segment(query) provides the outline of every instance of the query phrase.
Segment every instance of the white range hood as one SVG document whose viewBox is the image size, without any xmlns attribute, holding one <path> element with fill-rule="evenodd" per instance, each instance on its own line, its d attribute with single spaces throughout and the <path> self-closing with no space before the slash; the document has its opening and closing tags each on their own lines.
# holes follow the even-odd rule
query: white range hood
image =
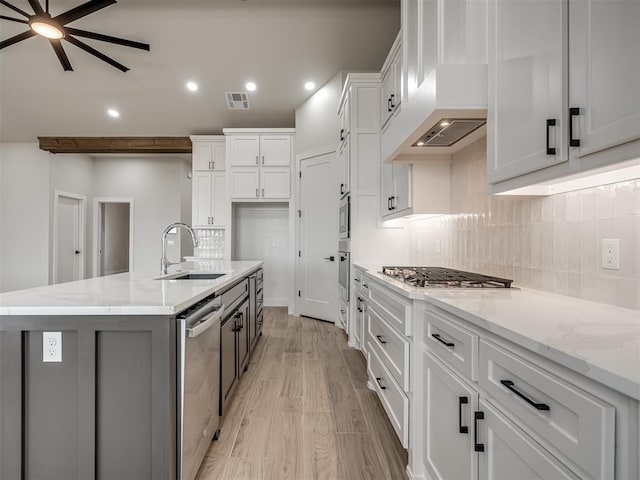
<svg viewBox="0 0 640 480">
<path fill-rule="evenodd" d="M 488 89 L 486 64 L 439 64 L 419 87 L 408 93 L 407 98 L 401 105 L 401 110 L 384 132 L 382 138 L 382 155 L 385 162 L 395 162 L 410 163 L 422 161 L 426 159 L 447 157 L 486 135 L 486 123 Z"/>
</svg>

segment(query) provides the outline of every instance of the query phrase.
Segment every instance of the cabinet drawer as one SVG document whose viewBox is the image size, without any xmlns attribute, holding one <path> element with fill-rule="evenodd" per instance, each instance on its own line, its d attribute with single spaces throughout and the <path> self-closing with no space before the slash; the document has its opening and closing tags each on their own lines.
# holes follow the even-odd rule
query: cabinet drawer
<svg viewBox="0 0 640 480">
<path fill-rule="evenodd" d="M 368 367 L 370 379 L 378 395 L 392 425 L 404 447 L 408 448 L 408 423 L 409 403 L 407 397 L 393 379 L 385 367 L 377 354 L 374 346 L 369 345 L 368 352 Z"/>
<path fill-rule="evenodd" d="M 595 479 L 614 478 L 615 408 L 504 349 L 481 340 L 479 345 L 480 359 L 480 386 L 516 417 L 520 428 L 536 436 L 541 443 L 549 444 Z"/>
<path fill-rule="evenodd" d="M 403 335 L 408 336 L 412 335 L 411 314 L 411 309 L 412 303 L 407 299 L 405 299 L 386 288 L 376 282 L 370 280 L 368 276 L 363 277 L 363 285 L 365 296 L 368 292 L 370 300 L 378 307 L 378 311 L 388 324 L 394 327 Z"/>
<path fill-rule="evenodd" d="M 473 381 L 477 381 L 478 373 L 477 361 L 478 343 L 478 336 L 457 325 L 446 317 L 446 313 L 429 308 L 425 314 L 426 324 L 424 342 L 428 349 L 450 366 L 460 373 Z"/>
<path fill-rule="evenodd" d="M 349 313 L 349 305 L 346 303 L 341 299 L 340 298 L 339 310 L 338 314 L 339 320 L 342 324 L 344 326 L 345 330 L 347 329 Z"/>
<path fill-rule="evenodd" d="M 363 294 L 364 294 L 362 285 L 363 285 L 364 276 L 364 272 L 360 270 L 356 269 L 354 269 L 353 274 L 353 281 L 354 289 L 362 295 Z"/>
<path fill-rule="evenodd" d="M 367 333 L 369 342 L 375 346 L 387 369 L 396 380 L 404 391 L 409 391 L 409 342 L 399 334 L 384 321 L 373 306 L 369 303 Z"/>
</svg>

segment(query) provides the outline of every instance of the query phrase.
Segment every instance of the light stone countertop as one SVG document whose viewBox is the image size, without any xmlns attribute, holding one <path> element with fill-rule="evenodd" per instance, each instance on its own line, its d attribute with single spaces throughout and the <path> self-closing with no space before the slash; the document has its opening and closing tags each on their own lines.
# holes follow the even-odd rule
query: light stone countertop
<svg viewBox="0 0 640 480">
<path fill-rule="evenodd" d="M 411 299 L 426 301 L 454 315 L 594 380 L 640 401 L 640 311 L 613 306 L 527 288 L 495 289 L 427 289 L 411 287 L 379 273 L 379 269 L 366 271 L 368 276 L 381 282 L 395 292 Z"/>
<path fill-rule="evenodd" d="M 202 299 L 228 286 L 262 266 L 263 261 L 233 261 L 213 260 L 209 261 L 185 262 L 172 269 L 165 279 L 157 279 L 161 274 L 150 272 L 131 272 L 4 293 L 0 294 L 0 315 L 173 315 Z M 215 280 L 176 280 L 170 278 L 176 275 L 178 269 L 182 272 L 196 272 L 225 273 L 227 274 Z"/>
</svg>

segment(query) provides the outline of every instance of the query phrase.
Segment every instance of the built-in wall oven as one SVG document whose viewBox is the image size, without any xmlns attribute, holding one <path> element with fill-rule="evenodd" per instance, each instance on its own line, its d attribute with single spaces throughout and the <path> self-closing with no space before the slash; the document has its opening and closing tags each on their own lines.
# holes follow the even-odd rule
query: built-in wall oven
<svg viewBox="0 0 640 480">
<path fill-rule="evenodd" d="M 351 196 L 347 195 L 340 200 L 339 209 L 339 239 L 346 239 L 350 238 L 350 197 Z"/>
<path fill-rule="evenodd" d="M 340 296 L 345 303 L 349 303 L 350 266 L 350 262 L 349 239 L 339 241 L 338 251 L 339 267 L 339 288 Z"/>
<path fill-rule="evenodd" d="M 225 309 L 221 298 L 211 295 L 177 315 L 179 349 L 178 362 L 179 384 L 180 394 L 178 401 L 179 412 L 178 439 L 178 477 L 183 480 L 193 480 L 212 440 L 219 430 L 220 346 L 220 321 Z"/>
</svg>

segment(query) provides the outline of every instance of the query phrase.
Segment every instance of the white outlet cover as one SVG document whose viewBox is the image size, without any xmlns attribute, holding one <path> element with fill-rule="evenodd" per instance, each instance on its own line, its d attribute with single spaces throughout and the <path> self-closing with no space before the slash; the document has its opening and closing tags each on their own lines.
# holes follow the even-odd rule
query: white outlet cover
<svg viewBox="0 0 640 480">
<path fill-rule="evenodd" d="M 601 265 L 603 269 L 618 270 L 620 269 L 619 246 L 619 239 L 602 239 L 602 252 Z"/>
<path fill-rule="evenodd" d="M 61 332 L 43 332 L 43 362 L 50 363 L 55 362 L 57 363 L 62 362 L 62 337 Z"/>
</svg>

